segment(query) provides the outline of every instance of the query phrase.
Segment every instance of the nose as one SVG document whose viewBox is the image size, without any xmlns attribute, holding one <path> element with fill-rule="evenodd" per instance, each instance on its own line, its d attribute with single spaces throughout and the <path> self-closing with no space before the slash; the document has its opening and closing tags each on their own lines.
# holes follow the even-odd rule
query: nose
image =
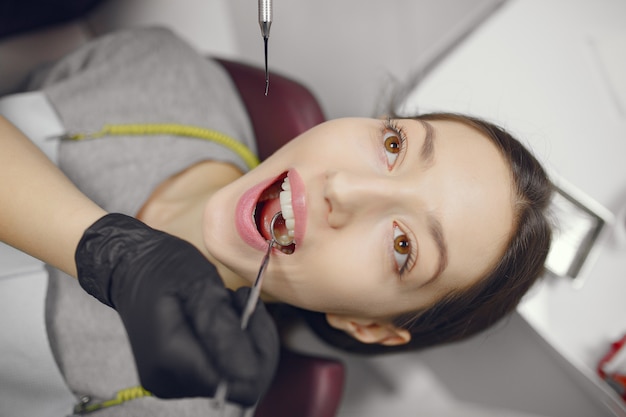
<svg viewBox="0 0 626 417">
<path fill-rule="evenodd" d="M 328 222 L 331 227 L 338 228 L 345 225 L 357 216 L 377 214 L 386 207 L 393 205 L 394 194 L 392 185 L 389 180 L 382 179 L 378 177 L 358 175 L 345 172 L 330 171 L 326 173 L 324 192 L 324 197 L 329 206 Z"/>
</svg>

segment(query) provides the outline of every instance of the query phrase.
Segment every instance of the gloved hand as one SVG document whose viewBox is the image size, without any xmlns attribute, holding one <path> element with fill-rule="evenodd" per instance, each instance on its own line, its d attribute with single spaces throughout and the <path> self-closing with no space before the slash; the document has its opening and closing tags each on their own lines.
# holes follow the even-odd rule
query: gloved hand
<svg viewBox="0 0 626 417">
<path fill-rule="evenodd" d="M 236 292 L 226 289 L 214 266 L 191 244 L 168 234 L 152 229 L 134 218 L 119 214 L 107 214 L 87 229 L 78 245 L 75 256 L 80 284 L 89 293 L 118 312 L 125 326 L 132 348 L 141 382 L 144 388 L 161 398 L 213 396 L 219 381 L 223 378 L 228 381 L 228 399 L 245 406 L 253 405 L 269 386 L 277 365 L 279 349 L 278 335 L 274 323 L 260 301 L 245 330 L 240 329 L 240 318 L 250 289 L 241 289 Z"/>
</svg>

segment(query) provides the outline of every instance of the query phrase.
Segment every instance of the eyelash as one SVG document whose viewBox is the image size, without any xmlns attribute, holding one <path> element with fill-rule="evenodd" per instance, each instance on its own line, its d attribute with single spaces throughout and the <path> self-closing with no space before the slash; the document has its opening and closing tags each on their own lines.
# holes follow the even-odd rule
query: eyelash
<svg viewBox="0 0 626 417">
<path fill-rule="evenodd" d="M 383 146 L 386 153 L 392 153 L 385 148 L 385 142 L 387 138 L 384 136 L 391 131 L 392 131 L 400 141 L 398 151 L 395 155 L 394 161 L 390 163 L 388 161 L 389 169 L 393 168 L 398 158 L 399 157 L 403 157 L 406 149 L 406 144 L 407 138 L 406 133 L 403 127 L 398 124 L 397 121 L 390 118 L 383 120 L 382 137 L 383 135 Z"/>
</svg>

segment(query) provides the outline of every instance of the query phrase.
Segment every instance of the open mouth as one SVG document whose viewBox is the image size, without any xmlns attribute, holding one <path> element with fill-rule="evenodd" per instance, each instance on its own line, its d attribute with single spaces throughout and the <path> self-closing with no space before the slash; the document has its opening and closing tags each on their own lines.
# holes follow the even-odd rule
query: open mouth
<svg viewBox="0 0 626 417">
<path fill-rule="evenodd" d="M 280 177 L 263 191 L 260 196 L 255 207 L 254 214 L 254 218 L 257 229 L 262 237 L 269 242 L 273 237 L 271 232 L 272 224 L 272 220 L 277 213 L 281 212 L 282 215 L 273 223 L 274 236 L 278 245 L 275 246 L 284 253 L 291 254 L 295 251 L 295 243 L 293 242 L 295 233 L 295 220 L 292 201 L 291 189 L 287 173 L 283 173 Z"/>
</svg>

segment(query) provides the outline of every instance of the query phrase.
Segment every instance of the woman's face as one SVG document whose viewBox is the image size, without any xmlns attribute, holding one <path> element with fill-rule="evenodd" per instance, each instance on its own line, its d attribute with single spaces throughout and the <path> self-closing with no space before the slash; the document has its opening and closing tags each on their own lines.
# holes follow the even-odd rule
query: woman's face
<svg viewBox="0 0 626 417">
<path fill-rule="evenodd" d="M 369 317 L 385 318 L 429 306 L 451 291 L 470 286 L 488 271 L 502 254 L 513 229 L 512 182 L 507 164 L 491 141 L 466 125 L 450 121 L 383 120 L 352 118 L 326 122 L 306 132 L 287 144 L 258 167 L 216 193 L 206 205 L 203 228 L 205 246 L 217 260 L 252 283 L 256 276 L 267 245 L 267 226 L 257 226 L 255 212 L 267 222 L 281 207 L 273 189 L 281 184 L 286 174 L 291 191 L 283 194 L 285 217 L 294 217 L 295 250 L 289 255 L 273 249 L 262 290 L 278 300 L 315 311 Z M 262 208 L 256 203 L 269 198 Z"/>
</svg>

